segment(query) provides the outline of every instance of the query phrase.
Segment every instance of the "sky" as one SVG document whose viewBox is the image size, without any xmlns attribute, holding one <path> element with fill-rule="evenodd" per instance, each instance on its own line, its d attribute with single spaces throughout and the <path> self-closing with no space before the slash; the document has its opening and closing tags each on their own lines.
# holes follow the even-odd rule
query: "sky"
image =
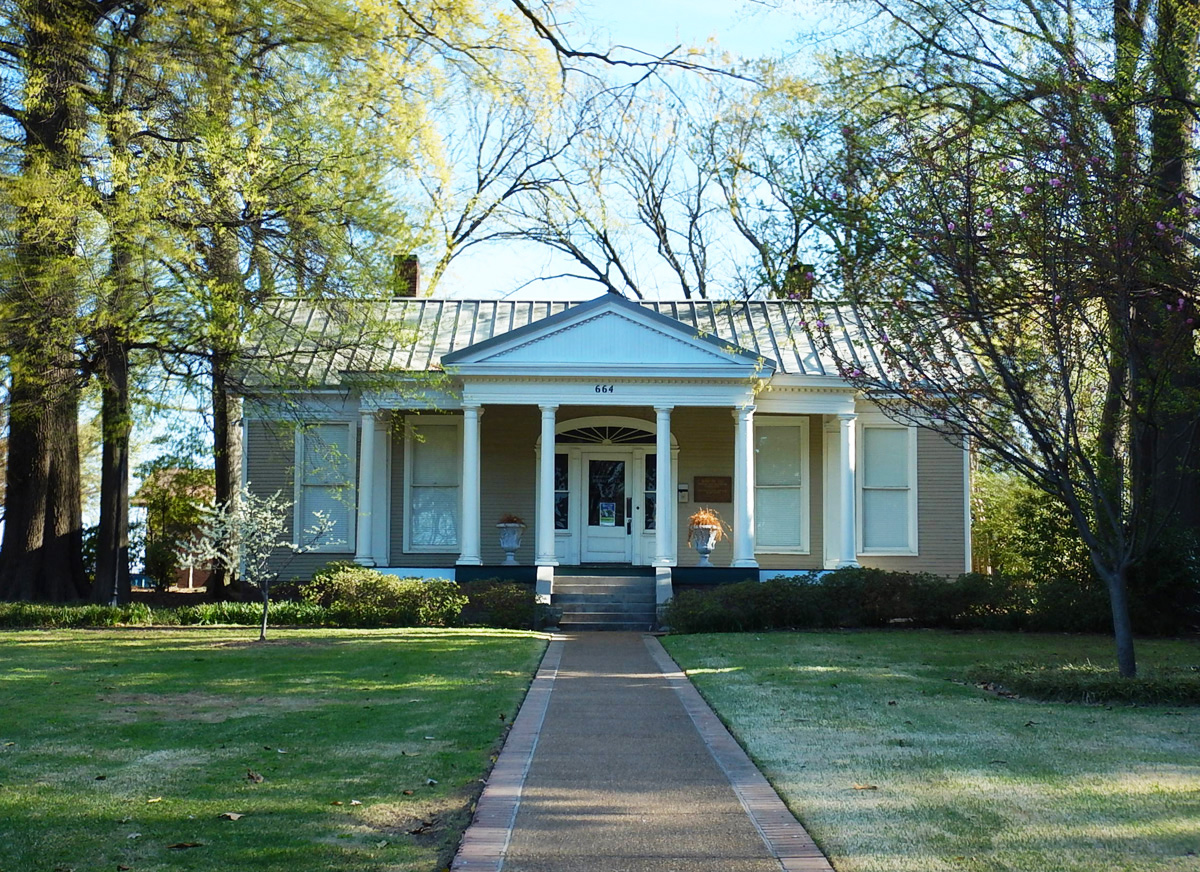
<svg viewBox="0 0 1200 872">
<path fill-rule="evenodd" d="M 662 53 L 678 45 L 703 45 L 712 38 L 723 50 L 745 57 L 779 56 L 795 51 L 797 34 L 812 28 L 831 6 L 811 0 L 589 0 L 576 0 L 575 21 L 581 30 L 595 32 L 595 46 L 624 45 L 651 53 Z M 580 271 L 571 260 L 534 243 L 475 246 L 453 263 L 435 293 L 443 297 L 527 299 L 590 299 L 604 292 L 599 283 L 578 279 L 535 280 L 539 277 Z"/>
</svg>

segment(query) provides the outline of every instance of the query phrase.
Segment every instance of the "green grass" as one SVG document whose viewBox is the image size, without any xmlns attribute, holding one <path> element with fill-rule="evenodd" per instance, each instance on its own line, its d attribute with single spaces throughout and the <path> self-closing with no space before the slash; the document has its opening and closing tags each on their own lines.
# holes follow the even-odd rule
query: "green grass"
<svg viewBox="0 0 1200 872">
<path fill-rule="evenodd" d="M 1104 638 L 922 631 L 685 635 L 666 638 L 666 646 L 743 744 L 841 872 L 1100 872 L 1196 872 L 1200 861 L 1200 708 L 1066 704 L 1004 698 L 964 680 L 973 665 L 992 662 L 1104 663 L 1112 660 L 1112 641 Z M 1200 643 L 1146 640 L 1138 649 L 1143 669 L 1200 666 Z"/>
<path fill-rule="evenodd" d="M 275 630 L 263 645 L 244 629 L 0 632 L 0 637 L 0 871 L 144 870 L 408 870 L 428 872 L 445 866 L 465 826 L 482 778 L 527 687 L 546 642 L 537 634 L 507 631 L 385 630 Z M 221 819 L 226 811 L 245 816 L 235 820 Z"/>
</svg>

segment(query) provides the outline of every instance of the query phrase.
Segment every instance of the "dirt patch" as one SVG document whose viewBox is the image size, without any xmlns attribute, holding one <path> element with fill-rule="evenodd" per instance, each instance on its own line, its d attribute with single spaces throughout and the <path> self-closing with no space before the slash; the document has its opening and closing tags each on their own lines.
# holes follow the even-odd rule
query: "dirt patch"
<svg viewBox="0 0 1200 872">
<path fill-rule="evenodd" d="M 229 640 L 213 643 L 209 647 L 215 648 L 238 649 L 269 647 L 294 648 L 305 648 L 328 647 L 334 643 L 323 640 L 295 639 L 277 639 L 269 638 L 263 641 L 257 639 L 239 640 Z"/>
<path fill-rule="evenodd" d="M 462 833 L 470 822 L 476 803 L 479 791 L 470 791 L 436 799 L 418 799 L 402 803 L 382 803 L 365 806 L 361 814 L 362 823 L 373 831 L 396 841 L 404 841 L 438 851 L 437 869 L 448 867 L 458 847 Z"/>
<path fill-rule="evenodd" d="M 274 712 L 304 711 L 318 708 L 323 703 L 317 698 L 292 696 L 262 697 L 247 699 L 214 694 L 196 693 L 150 694 L 105 693 L 99 696 L 98 700 L 111 706 L 101 714 L 101 719 L 109 722 L 130 723 L 140 720 L 193 721 L 204 723 L 221 723 L 227 720 L 259 714 L 266 710 Z"/>
</svg>

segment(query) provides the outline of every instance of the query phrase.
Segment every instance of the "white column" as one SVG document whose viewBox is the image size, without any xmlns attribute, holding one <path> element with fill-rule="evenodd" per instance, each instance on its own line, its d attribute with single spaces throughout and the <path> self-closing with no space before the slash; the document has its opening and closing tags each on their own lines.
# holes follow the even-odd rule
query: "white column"
<svg viewBox="0 0 1200 872">
<path fill-rule="evenodd" d="M 539 404 L 541 415 L 541 448 L 539 469 L 536 529 L 536 552 L 535 561 L 538 566 L 558 566 L 555 545 L 554 516 L 554 477 L 556 404 Z"/>
<path fill-rule="evenodd" d="M 672 406 L 656 406 L 656 490 L 655 513 L 655 555 L 653 563 L 656 566 L 671 566 L 675 562 L 672 546 L 675 536 L 672 508 L 675 496 L 671 490 L 671 436 L 670 427 Z"/>
<path fill-rule="evenodd" d="M 374 501 L 375 459 L 375 440 L 376 430 L 374 412 L 363 411 L 360 418 L 359 477 L 357 499 L 355 562 L 367 566 L 374 566 L 372 526 L 372 509 Z"/>
<path fill-rule="evenodd" d="M 839 414 L 841 475 L 840 492 L 840 523 L 841 539 L 839 567 L 857 567 L 856 552 L 856 512 L 855 508 L 856 490 L 856 443 L 855 438 L 856 414 Z"/>
<path fill-rule="evenodd" d="M 481 565 L 480 532 L 480 457 L 479 419 L 482 411 L 478 404 L 463 404 L 462 487 L 462 516 L 460 532 L 460 556 L 456 562 L 460 565 Z"/>
<path fill-rule="evenodd" d="M 755 557 L 754 502 L 755 469 L 754 464 L 754 433 L 753 418 L 755 407 L 751 405 L 732 410 L 736 422 L 734 460 L 734 499 L 733 554 L 732 567 L 758 567 Z"/>
</svg>

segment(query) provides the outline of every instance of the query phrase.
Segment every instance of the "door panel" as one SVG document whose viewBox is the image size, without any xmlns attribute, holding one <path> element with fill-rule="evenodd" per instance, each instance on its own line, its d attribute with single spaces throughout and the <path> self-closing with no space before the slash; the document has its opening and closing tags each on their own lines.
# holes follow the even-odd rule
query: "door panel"
<svg viewBox="0 0 1200 872">
<path fill-rule="evenodd" d="M 630 562 L 632 554 L 630 525 L 632 521 L 628 485 L 628 476 L 632 466 L 631 455 L 608 453 L 602 454 L 584 454 L 583 459 L 584 491 L 584 530 L 581 559 L 586 562 Z"/>
</svg>

